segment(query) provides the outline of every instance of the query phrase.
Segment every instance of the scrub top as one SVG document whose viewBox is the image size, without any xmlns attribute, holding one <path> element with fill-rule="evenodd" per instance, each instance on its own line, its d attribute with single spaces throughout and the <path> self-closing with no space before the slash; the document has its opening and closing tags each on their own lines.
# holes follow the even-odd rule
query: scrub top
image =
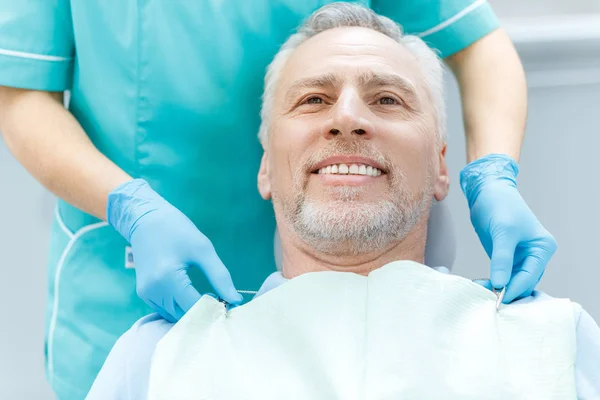
<svg viewBox="0 0 600 400">
<path fill-rule="evenodd" d="M 256 177 L 262 151 L 257 138 L 264 72 L 277 50 L 298 25 L 314 11 L 331 0 L 105 0 L 0 0 L 0 85 L 44 91 L 70 91 L 68 107 L 98 149 L 130 175 L 147 180 L 157 192 L 188 216 L 212 242 L 217 252 L 230 271 L 237 290 L 254 292 L 274 269 L 273 244 L 275 222 L 271 204 L 261 199 L 256 188 Z M 48 271 L 47 318 L 45 344 L 47 377 L 59 400 L 84 398 L 116 339 L 138 319 L 152 310 L 135 294 L 135 275 L 127 242 L 110 226 L 59 199 L 52 229 Z M 403 25 L 405 32 L 419 35 L 444 58 L 459 51 L 498 27 L 498 22 L 490 6 L 484 0 L 357 0 Z M 198 270 L 190 277 L 201 293 L 213 290 Z"/>
</svg>

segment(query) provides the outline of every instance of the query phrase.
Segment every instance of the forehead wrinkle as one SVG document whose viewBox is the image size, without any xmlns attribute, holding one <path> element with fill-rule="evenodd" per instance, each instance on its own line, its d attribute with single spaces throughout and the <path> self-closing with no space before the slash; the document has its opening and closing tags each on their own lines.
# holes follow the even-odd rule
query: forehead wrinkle
<svg viewBox="0 0 600 400">
<path fill-rule="evenodd" d="M 356 80 L 356 84 L 363 89 L 370 89 L 382 87 L 394 87 L 400 90 L 409 96 L 412 101 L 418 101 L 419 98 L 417 90 L 410 80 L 394 73 L 376 72 L 369 70 L 359 72 Z M 330 72 L 310 77 L 302 78 L 294 81 L 286 93 L 286 101 L 292 101 L 296 97 L 304 90 L 309 89 L 330 89 L 342 86 L 346 77 L 343 73 Z"/>
</svg>

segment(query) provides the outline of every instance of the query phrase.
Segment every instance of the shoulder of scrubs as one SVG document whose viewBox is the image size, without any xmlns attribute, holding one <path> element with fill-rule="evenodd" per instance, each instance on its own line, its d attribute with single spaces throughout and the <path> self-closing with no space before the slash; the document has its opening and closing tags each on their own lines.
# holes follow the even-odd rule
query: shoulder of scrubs
<svg viewBox="0 0 600 400">
<path fill-rule="evenodd" d="M 594 320 L 578 303 L 572 302 L 575 321 L 576 321 L 576 330 L 577 352 L 575 366 L 576 381 L 578 398 L 583 400 L 600 398 L 600 329 Z M 554 298 L 545 293 L 538 291 L 534 291 L 532 296 L 516 301 L 515 304 L 520 303 L 526 303 L 543 301 Z"/>
<path fill-rule="evenodd" d="M 404 33 L 418 36 L 422 39 L 432 48 L 439 52 L 440 57 L 445 58 L 465 48 L 499 27 L 499 21 L 489 4 L 484 0 L 372 0 L 372 7 L 374 11 L 391 19 L 402 25 Z"/>
<path fill-rule="evenodd" d="M 104 400 L 108 399 L 119 400 L 138 400 L 146 399 L 152 357 L 155 349 L 161 338 L 165 336 L 174 325 L 156 314 L 151 314 L 140 319 L 125 333 L 120 337 L 113 347 L 94 383 L 88 395 L 85 400 Z"/>
<path fill-rule="evenodd" d="M 27 89 L 50 91 L 64 91 L 69 87 L 72 76 L 74 51 L 74 39 L 70 6 L 70 0 L 46 0 L 42 1 L 22 0 L 0 0 L 0 86 L 6 86 Z"/>
</svg>

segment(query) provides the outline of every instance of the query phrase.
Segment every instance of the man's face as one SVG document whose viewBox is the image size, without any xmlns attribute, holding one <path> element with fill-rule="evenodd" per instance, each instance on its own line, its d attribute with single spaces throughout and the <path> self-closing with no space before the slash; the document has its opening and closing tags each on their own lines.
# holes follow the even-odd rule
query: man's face
<svg viewBox="0 0 600 400">
<path fill-rule="evenodd" d="M 333 255 L 366 253 L 386 248 L 403 239 L 417 223 L 427 216 L 431 197 L 435 195 L 439 200 L 446 195 L 448 180 L 444 159 L 445 146 L 438 146 L 434 109 L 425 79 L 415 58 L 404 46 L 382 34 L 366 28 L 336 28 L 322 33 L 308 40 L 293 52 L 282 71 L 276 88 L 268 140 L 259 175 L 259 188 L 264 198 L 272 197 L 279 225 L 285 224 L 312 248 Z"/>
</svg>

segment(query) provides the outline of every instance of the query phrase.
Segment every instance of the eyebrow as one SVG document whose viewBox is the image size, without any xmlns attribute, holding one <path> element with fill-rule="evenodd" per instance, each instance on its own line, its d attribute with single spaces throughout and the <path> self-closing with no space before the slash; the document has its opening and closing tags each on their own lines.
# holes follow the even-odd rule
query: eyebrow
<svg viewBox="0 0 600 400">
<path fill-rule="evenodd" d="M 418 101 L 418 96 L 415 86 L 408 80 L 398 75 L 390 73 L 376 73 L 372 71 L 366 71 L 359 74 L 357 80 L 359 87 L 366 89 L 371 89 L 383 87 L 395 87 L 409 97 L 409 101 Z M 344 79 L 342 74 L 328 73 L 321 75 L 301 79 L 294 82 L 287 91 L 286 98 L 289 101 L 296 97 L 302 90 L 311 88 L 330 89 L 341 85 Z"/>
<path fill-rule="evenodd" d="M 416 97 L 417 95 L 417 91 L 414 85 L 407 79 L 395 74 L 385 73 L 376 73 L 372 71 L 365 71 L 367 72 L 360 73 L 358 77 L 358 82 L 360 87 L 369 88 L 386 87 L 384 86 L 395 87 L 404 92 L 412 95 Z"/>
<path fill-rule="evenodd" d="M 286 100 L 290 101 L 296 97 L 301 92 L 305 89 L 316 88 L 332 88 L 337 86 L 341 86 L 342 78 L 339 74 L 331 73 L 301 79 L 294 82 L 287 91 L 286 96 Z"/>
</svg>

